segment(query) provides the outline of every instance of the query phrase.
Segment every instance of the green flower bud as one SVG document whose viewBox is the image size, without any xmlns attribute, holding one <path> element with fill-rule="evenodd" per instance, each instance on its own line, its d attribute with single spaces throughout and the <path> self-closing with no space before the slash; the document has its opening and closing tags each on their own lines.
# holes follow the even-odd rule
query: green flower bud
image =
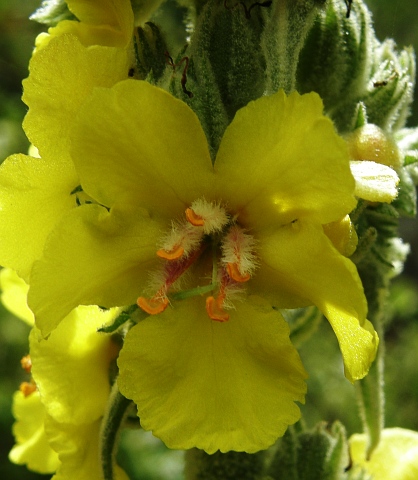
<svg viewBox="0 0 418 480">
<path fill-rule="evenodd" d="M 318 10 L 318 6 L 322 5 L 325 1 L 319 0 L 278 0 L 272 4 L 270 8 L 265 10 L 266 24 L 261 40 L 261 45 L 265 54 L 267 70 L 267 93 L 274 93 L 281 87 L 288 93 L 296 88 L 296 73 L 299 60 L 299 55 Z"/>
<path fill-rule="evenodd" d="M 297 74 L 297 89 L 301 92 L 317 91 L 324 102 L 325 110 L 336 123 L 339 130 L 343 132 L 351 130 L 357 113 L 357 104 L 366 92 L 369 79 L 372 73 L 373 57 L 371 53 L 377 44 L 371 22 L 370 14 L 367 8 L 360 0 L 352 4 L 349 18 L 347 18 L 347 10 L 345 4 L 340 0 L 331 0 L 325 9 L 318 14 L 306 40 L 305 45 L 301 53 Z"/>
<path fill-rule="evenodd" d="M 311 431 L 305 431 L 297 432 L 295 427 L 290 427 L 279 443 L 268 472 L 274 480 L 286 479 L 291 480 L 339 480 L 345 478 L 344 472 L 349 463 L 345 429 L 341 423 L 335 422 L 329 430 L 323 422 L 319 424 Z"/>
<path fill-rule="evenodd" d="M 373 124 L 367 124 L 358 128 L 351 134 L 347 138 L 348 147 L 351 160 L 367 160 L 389 166 L 396 169 L 401 166 L 401 159 L 399 151 L 395 142 L 385 134 L 384 130 Z"/>
<path fill-rule="evenodd" d="M 193 449 L 186 452 L 186 461 L 185 476 L 186 480 L 259 480 L 264 477 L 261 476 L 264 469 L 264 461 L 265 453 L 264 451 L 254 454 L 249 454 L 242 452 L 236 452 L 220 453 L 219 451 L 212 455 L 210 455 L 198 449 Z"/>
<path fill-rule="evenodd" d="M 372 76 L 368 84 L 367 92 L 363 99 L 367 112 L 369 122 L 375 124 L 388 131 L 395 130 L 403 127 L 408 116 L 411 103 L 413 99 L 413 95 L 415 72 L 415 56 L 412 48 L 406 48 L 400 54 L 396 50 L 396 45 L 393 40 L 389 39 L 384 42 L 376 49 Z"/>
</svg>

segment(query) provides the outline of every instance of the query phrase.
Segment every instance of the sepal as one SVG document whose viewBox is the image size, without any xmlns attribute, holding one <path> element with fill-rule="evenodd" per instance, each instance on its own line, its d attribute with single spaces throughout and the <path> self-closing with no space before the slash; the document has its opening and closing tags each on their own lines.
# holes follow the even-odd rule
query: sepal
<svg viewBox="0 0 418 480">
<path fill-rule="evenodd" d="M 262 96 L 265 90 L 265 61 L 263 53 L 260 49 L 260 37 L 263 27 L 262 14 L 264 10 L 272 7 L 258 4 L 250 10 L 242 3 L 235 4 L 227 2 L 209 2 L 205 5 L 197 19 L 196 29 L 191 42 L 190 54 L 197 71 L 202 69 L 200 63 L 205 64 L 209 63 L 224 107 L 230 122 L 239 108 L 243 108 L 250 101 Z"/>
<path fill-rule="evenodd" d="M 130 76 L 143 80 L 147 79 L 151 83 L 157 83 L 164 73 L 167 66 L 167 54 L 168 48 L 164 37 L 159 28 L 153 22 L 148 22 L 142 27 L 136 27 L 134 35 L 134 44 L 136 63 L 136 67 L 134 71 L 130 72 Z"/>
</svg>

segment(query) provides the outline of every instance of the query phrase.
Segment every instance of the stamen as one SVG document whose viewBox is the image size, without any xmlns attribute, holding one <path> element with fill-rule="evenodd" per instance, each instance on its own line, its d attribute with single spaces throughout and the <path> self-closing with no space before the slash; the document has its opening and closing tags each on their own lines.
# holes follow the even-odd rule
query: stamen
<svg viewBox="0 0 418 480">
<path fill-rule="evenodd" d="M 222 262 L 226 267 L 229 276 L 236 282 L 247 282 L 257 267 L 257 259 L 255 253 L 255 239 L 244 231 L 241 227 L 235 225 L 230 228 L 228 233 L 224 238 L 222 244 Z"/>
<path fill-rule="evenodd" d="M 216 299 L 212 296 L 206 297 L 206 310 L 209 316 L 212 320 L 221 322 L 225 322 L 229 320 L 229 314 L 222 309 L 222 305 L 223 301 L 222 297 L 220 296 Z"/>
<path fill-rule="evenodd" d="M 189 208 L 187 208 L 185 212 L 187 220 L 194 226 L 204 226 L 205 222 L 202 216 L 196 214 L 193 209 Z"/>
<path fill-rule="evenodd" d="M 164 271 L 164 278 L 162 286 L 158 290 L 156 294 L 150 299 L 141 296 L 137 300 L 137 305 L 143 310 L 151 315 L 159 314 L 165 310 L 169 303 L 167 296 L 169 289 L 179 278 L 195 261 L 202 253 L 208 245 L 204 242 L 199 248 L 186 257 L 175 259 L 165 264 Z"/>
<path fill-rule="evenodd" d="M 243 274 L 241 273 L 237 264 L 238 263 L 227 263 L 227 270 L 229 277 L 233 279 L 235 281 L 241 283 L 248 282 L 246 281 L 250 280 L 251 276 L 249 273 Z"/>
<path fill-rule="evenodd" d="M 21 360 L 21 366 L 27 373 L 31 373 L 32 364 L 31 360 L 30 355 L 25 355 Z"/>
<path fill-rule="evenodd" d="M 33 382 L 22 382 L 19 388 L 19 389 L 23 394 L 26 398 L 27 397 L 31 394 L 36 391 L 37 387 L 35 383 Z"/>
<path fill-rule="evenodd" d="M 163 237 L 163 240 L 160 245 L 160 249 L 157 251 L 157 255 L 166 260 L 172 260 L 179 259 L 182 257 L 186 257 L 197 248 L 198 248 L 202 240 L 204 233 L 202 228 L 196 228 L 189 223 L 185 221 L 182 223 L 173 223 L 171 231 Z"/>
<path fill-rule="evenodd" d="M 168 251 L 164 249 L 160 249 L 156 252 L 159 257 L 170 261 L 179 259 L 184 253 L 184 249 L 183 247 L 179 245 L 173 249 L 169 251 Z"/>
<path fill-rule="evenodd" d="M 203 198 L 201 198 L 194 201 L 189 209 L 186 210 L 186 217 L 191 224 L 197 226 L 202 226 L 205 234 L 208 235 L 213 233 L 222 231 L 229 221 L 229 216 L 226 212 L 224 207 L 217 203 L 209 202 Z"/>
<path fill-rule="evenodd" d="M 137 305 L 143 310 L 147 313 L 151 315 L 155 315 L 163 312 L 167 307 L 169 303 L 168 299 L 166 297 L 158 298 L 147 299 L 144 297 L 139 297 L 137 300 Z"/>
</svg>

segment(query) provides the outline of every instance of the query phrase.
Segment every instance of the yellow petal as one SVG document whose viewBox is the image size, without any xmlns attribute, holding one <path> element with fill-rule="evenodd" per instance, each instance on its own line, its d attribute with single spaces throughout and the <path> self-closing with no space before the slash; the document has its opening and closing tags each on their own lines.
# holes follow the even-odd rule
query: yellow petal
<svg viewBox="0 0 418 480">
<path fill-rule="evenodd" d="M 99 45 L 124 47 L 128 44 L 132 37 L 133 31 L 133 14 L 130 2 L 129 0 L 99 0 L 69 0 L 67 3 L 70 10 L 77 17 L 78 21 L 60 21 L 57 26 L 49 29 L 50 36 L 58 36 L 67 33 L 76 34 L 84 45 Z"/>
<path fill-rule="evenodd" d="M 2 291 L 1 296 L 1 302 L 9 311 L 32 327 L 34 323 L 34 317 L 32 312 L 27 305 L 27 294 L 29 287 L 16 273 L 14 270 L 3 268 L 0 272 L 0 286 Z"/>
<path fill-rule="evenodd" d="M 347 257 L 351 256 L 355 252 L 358 242 L 358 237 L 354 226 L 348 214 L 344 218 L 338 221 L 323 225 L 324 232 L 332 242 L 335 248 L 343 255 Z"/>
<path fill-rule="evenodd" d="M 110 206 L 116 202 L 142 206 L 172 219 L 182 214 L 192 201 L 210 192 L 209 182 L 213 180 L 213 171 L 206 139 L 198 119 L 189 107 L 166 92 L 143 81 L 129 80 L 120 83 L 110 89 L 96 89 L 81 111 L 72 138 L 72 156 L 80 176 L 83 187 L 87 193 L 102 204 Z"/>
<path fill-rule="evenodd" d="M 210 320 L 205 311 L 205 299 L 197 298 L 176 304 L 158 316 L 147 318 L 129 331 L 118 361 L 120 372 L 118 382 L 121 392 L 137 404 L 142 426 L 164 441 L 168 447 L 183 449 L 197 447 L 211 454 L 218 450 L 225 452 L 230 450 L 252 452 L 267 448 L 292 424 L 300 418 L 300 412 L 294 401 L 304 402 L 306 375 L 297 352 L 290 342 L 288 326 L 281 316 L 259 297 L 253 297 L 238 305 L 228 322 L 221 323 Z"/>
<path fill-rule="evenodd" d="M 160 234 L 161 224 L 150 218 L 142 211 L 108 211 L 104 208 L 93 204 L 78 207 L 72 210 L 52 232 L 46 245 L 43 258 L 35 263 L 31 276 L 28 303 L 36 317 L 36 323 L 44 336 L 48 335 L 73 308 L 79 305 L 98 305 L 106 307 L 120 306 L 134 304 L 138 296 L 147 285 L 149 272 L 156 264 L 156 244 Z"/>
<path fill-rule="evenodd" d="M 0 168 L 0 264 L 14 269 L 21 277 L 27 281 L 34 261 L 41 256 L 45 240 L 51 229 L 63 214 L 75 206 L 75 197 L 70 193 L 78 184 L 76 173 L 72 164 L 60 161 L 60 157 L 52 157 L 47 160 L 21 155 L 13 155 L 4 161 Z"/>
<path fill-rule="evenodd" d="M 397 189 L 396 187 L 399 182 L 399 177 L 393 169 L 385 165 L 371 161 L 351 161 L 350 164 L 351 171 L 355 179 L 356 184 L 355 189 L 355 195 L 359 198 L 374 202 L 384 202 L 389 203 L 397 197 Z"/>
<path fill-rule="evenodd" d="M 308 218 L 324 223 L 338 220 L 355 208 L 354 183 L 350 170 L 346 144 L 336 133 L 331 121 L 322 114 L 322 103 L 318 95 L 313 93 L 300 96 L 296 91 L 287 98 L 282 90 L 274 95 L 257 99 L 238 111 L 234 119 L 227 129 L 221 143 L 215 163 L 215 170 L 219 177 L 219 186 L 233 211 L 241 211 L 240 220 L 245 219 L 246 224 L 252 228 L 270 227 L 273 223 L 284 224 L 299 218 Z"/>
<path fill-rule="evenodd" d="M 50 446 L 47 437 L 45 433 L 44 424 L 46 417 L 46 411 L 41 401 L 39 392 L 35 391 L 26 397 L 19 391 L 14 394 L 13 401 L 13 414 L 16 420 L 13 426 L 13 433 L 15 437 L 16 444 L 9 453 L 9 458 L 12 462 L 20 465 L 25 464 L 28 469 L 44 474 L 55 472 L 59 465 L 58 455 Z"/>
<path fill-rule="evenodd" d="M 46 431 L 51 445 L 58 453 L 61 464 L 53 480 L 94 480 L 103 478 L 102 468 L 101 467 L 99 445 L 100 447 L 100 420 L 91 423 L 75 426 L 75 425 L 59 423 L 48 417 L 46 424 Z M 124 471 L 119 467 L 115 465 L 114 480 L 129 480 Z"/>
<path fill-rule="evenodd" d="M 39 340 L 39 333 L 36 328 L 30 334 L 30 350 L 33 377 L 41 393 L 43 402 L 49 415 L 59 422 L 78 425 L 94 421 L 103 415 L 110 391 L 109 380 L 109 364 L 116 356 L 117 349 L 109 336 L 98 333 L 96 330 L 112 319 L 118 312 L 110 311 L 104 311 L 94 306 L 80 306 L 68 315 L 51 334 L 47 340 L 43 339 Z"/>
<path fill-rule="evenodd" d="M 380 442 L 376 449 L 374 450 L 370 459 L 366 460 L 367 443 L 368 441 L 366 434 L 356 434 L 350 437 L 349 441 L 350 447 L 350 452 L 354 468 L 361 467 L 376 480 L 416 480 L 418 477 L 418 433 L 414 431 L 398 428 L 383 429 Z"/>
<path fill-rule="evenodd" d="M 51 40 L 47 47 L 35 53 L 30 62 L 30 75 L 23 83 L 24 88 L 23 101 L 29 106 L 29 111 L 24 120 L 24 129 L 31 142 L 39 149 L 41 156 L 56 161 L 69 161 L 67 157 L 69 148 L 69 131 L 79 107 L 94 88 L 98 86 L 109 87 L 121 80 L 128 78 L 128 73 L 132 62 L 131 55 L 123 49 L 95 46 L 88 48 L 83 47 L 77 38 L 72 35 L 65 35 Z"/>
<path fill-rule="evenodd" d="M 322 226 L 299 222 L 295 222 L 268 235 L 259 236 L 259 253 L 262 263 L 252 281 L 252 291 L 269 295 L 279 308 L 292 308 L 309 304 L 314 304 L 322 311 L 329 321 L 338 339 L 344 362 L 346 376 L 351 381 L 364 378 L 375 356 L 378 344 L 378 338 L 371 325 L 366 319 L 367 305 L 361 282 L 355 265 L 336 250 L 323 231 Z M 291 304 L 292 299 L 295 303 Z"/>
</svg>

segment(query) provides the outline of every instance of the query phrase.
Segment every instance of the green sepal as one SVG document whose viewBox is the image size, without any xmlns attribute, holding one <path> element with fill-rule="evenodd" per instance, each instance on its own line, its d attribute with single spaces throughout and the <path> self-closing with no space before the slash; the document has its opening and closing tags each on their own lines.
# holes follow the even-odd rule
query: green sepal
<svg viewBox="0 0 418 480">
<path fill-rule="evenodd" d="M 416 152 L 408 152 L 407 156 L 406 154 L 404 160 L 404 164 L 406 167 L 414 164 L 418 163 L 418 151 L 414 151 Z"/>
<path fill-rule="evenodd" d="M 347 442 L 345 428 L 340 422 L 336 421 L 329 429 L 325 423 L 320 423 L 311 431 L 298 431 L 296 426 L 290 427 L 282 439 L 278 443 L 277 448 L 267 473 L 275 480 L 325 480 L 343 480 L 347 478 L 346 470 L 349 464 Z"/>
<path fill-rule="evenodd" d="M 132 76 L 143 80 L 145 79 L 151 83 L 156 84 L 162 77 L 168 65 L 168 50 L 164 37 L 157 26 L 153 22 L 148 22 L 142 27 L 136 27 L 134 37 L 134 45 L 136 61 L 136 66 L 135 71 Z"/>
<path fill-rule="evenodd" d="M 356 113 L 355 118 L 356 116 L 356 120 L 354 126 L 354 130 L 361 127 L 365 126 L 368 122 L 367 111 L 365 106 L 363 102 L 359 102 L 357 105 Z"/>
<path fill-rule="evenodd" d="M 178 65 L 186 55 L 189 61 L 187 72 L 184 71 L 185 65 L 173 68 L 167 72 L 161 84 L 168 83 L 166 87 L 173 95 L 182 100 L 190 106 L 198 116 L 207 138 L 212 159 L 214 159 L 225 130 L 229 122 L 228 115 L 224 105 L 219 86 L 217 83 L 209 56 L 211 41 L 211 21 L 213 4 L 209 3 L 202 11 L 198 18 L 191 45 L 184 48 L 178 55 L 175 63 Z M 187 90 L 191 92 L 192 96 L 186 94 L 181 83 L 183 73 L 186 73 Z"/>
<path fill-rule="evenodd" d="M 138 306 L 136 305 L 132 305 L 118 315 L 112 323 L 112 324 L 104 326 L 98 329 L 98 332 L 103 333 L 112 333 L 119 329 L 124 323 L 130 320 L 133 313 L 137 310 L 138 310 Z"/>
<path fill-rule="evenodd" d="M 260 49 L 260 37 L 262 29 L 262 10 L 270 7 L 257 6 L 249 11 L 243 2 L 229 6 L 228 2 L 207 2 L 200 10 L 188 53 L 194 66 L 196 80 L 202 80 L 202 74 L 206 71 L 209 76 L 208 82 L 213 82 L 221 100 L 221 106 L 227 114 L 229 123 L 237 111 L 250 101 L 262 96 L 265 90 L 265 62 L 263 54 Z"/>
<path fill-rule="evenodd" d="M 309 33 L 300 56 L 297 74 L 297 90 L 302 93 L 316 91 L 324 101 L 325 111 L 334 121 L 340 132 L 347 132 L 353 130 L 355 123 L 358 103 L 366 92 L 368 83 L 372 72 L 373 58 L 371 53 L 374 49 L 377 43 L 371 22 L 370 13 L 362 1 L 353 2 L 349 18 L 347 18 L 347 11 L 344 2 L 340 0 L 330 0 L 325 10 L 319 12 Z"/>
<path fill-rule="evenodd" d="M 264 474 L 265 466 L 265 457 L 266 453 L 264 451 L 253 454 L 248 454 L 244 452 L 234 452 L 220 453 L 219 451 L 211 455 L 197 449 L 191 449 L 186 452 L 185 459 L 185 480 L 268 480 Z"/>
<path fill-rule="evenodd" d="M 104 326 L 97 330 L 100 333 L 114 333 L 122 326 L 126 323 L 130 322 L 131 326 L 148 317 L 150 315 L 141 309 L 135 304 L 128 307 L 117 316 L 113 322 L 109 325 Z"/>
<path fill-rule="evenodd" d="M 60 21 L 67 20 L 78 20 L 75 16 L 69 9 L 65 0 L 44 0 L 41 5 L 30 17 L 30 19 L 42 24 L 48 25 L 49 27 L 53 27 L 57 25 Z"/>
<path fill-rule="evenodd" d="M 417 211 L 416 207 L 417 197 L 415 185 L 414 181 L 406 168 L 402 168 L 397 172 L 399 177 L 400 181 L 398 185 L 398 195 L 396 199 L 392 202 L 392 206 L 396 208 L 400 215 L 408 217 L 415 217 Z"/>
</svg>

